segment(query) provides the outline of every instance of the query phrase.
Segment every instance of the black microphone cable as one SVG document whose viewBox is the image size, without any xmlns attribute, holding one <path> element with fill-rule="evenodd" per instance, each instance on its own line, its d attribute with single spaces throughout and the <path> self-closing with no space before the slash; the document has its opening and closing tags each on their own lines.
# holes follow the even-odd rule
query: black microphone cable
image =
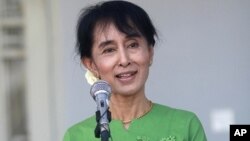
<svg viewBox="0 0 250 141">
<path fill-rule="evenodd" d="M 102 140 L 100 141 L 108 141 L 108 140 L 110 136 L 111 141 L 113 141 L 113 139 L 111 135 L 111 131 L 109 127 L 109 125 L 107 129 L 105 125 L 100 124 L 100 120 L 107 112 L 107 117 L 109 122 L 111 122 L 111 111 L 110 113 L 109 109 L 108 107 L 102 115 L 100 115 L 100 111 L 98 111 L 100 110 L 96 111 L 96 120 L 97 124 L 95 130 L 95 137 L 97 138 L 104 137 L 100 139 Z M 101 132 L 101 130 L 102 126 L 105 130 Z"/>
</svg>

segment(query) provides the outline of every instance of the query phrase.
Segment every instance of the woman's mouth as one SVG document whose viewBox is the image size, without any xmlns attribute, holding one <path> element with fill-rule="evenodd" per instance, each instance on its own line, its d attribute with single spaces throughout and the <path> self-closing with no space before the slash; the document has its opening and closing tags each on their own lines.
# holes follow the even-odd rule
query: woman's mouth
<svg viewBox="0 0 250 141">
<path fill-rule="evenodd" d="M 128 72 L 123 72 L 116 75 L 114 76 L 117 78 L 121 81 L 124 82 L 130 82 L 133 78 L 134 80 L 134 78 L 138 71 L 126 71 Z"/>
</svg>

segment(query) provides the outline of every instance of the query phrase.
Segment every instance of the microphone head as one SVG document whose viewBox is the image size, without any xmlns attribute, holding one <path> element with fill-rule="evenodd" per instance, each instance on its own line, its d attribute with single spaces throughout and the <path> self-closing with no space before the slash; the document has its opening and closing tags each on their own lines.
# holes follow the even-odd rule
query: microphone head
<svg viewBox="0 0 250 141">
<path fill-rule="evenodd" d="M 103 91 L 107 94 L 108 98 L 110 97 L 111 93 L 111 87 L 106 81 L 102 80 L 99 80 L 97 81 L 91 86 L 90 93 L 94 100 L 95 100 L 96 92 L 101 91 Z"/>
</svg>

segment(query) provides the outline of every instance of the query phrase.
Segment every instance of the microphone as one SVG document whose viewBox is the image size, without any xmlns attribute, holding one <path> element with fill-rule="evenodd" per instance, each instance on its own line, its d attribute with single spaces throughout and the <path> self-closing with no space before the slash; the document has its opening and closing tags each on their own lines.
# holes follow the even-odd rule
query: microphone
<svg viewBox="0 0 250 141">
<path fill-rule="evenodd" d="M 102 80 L 98 80 L 91 86 L 90 93 L 97 105 L 97 109 L 96 116 L 97 125 L 95 131 L 95 135 L 98 139 L 101 135 L 101 141 L 108 141 L 109 137 L 110 137 L 109 128 L 109 123 L 111 120 L 111 113 L 110 113 L 108 105 L 111 93 L 111 87 L 106 81 Z"/>
</svg>

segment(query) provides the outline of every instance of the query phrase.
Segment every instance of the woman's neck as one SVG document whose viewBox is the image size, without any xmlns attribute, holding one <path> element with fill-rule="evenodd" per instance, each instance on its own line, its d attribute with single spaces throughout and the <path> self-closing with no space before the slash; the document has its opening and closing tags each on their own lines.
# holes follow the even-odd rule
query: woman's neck
<svg viewBox="0 0 250 141">
<path fill-rule="evenodd" d="M 145 96 L 146 95 L 138 96 L 133 96 L 125 97 L 114 95 L 112 97 L 111 95 L 110 105 L 110 109 L 112 117 L 112 119 L 121 120 L 123 123 L 125 128 L 128 128 L 131 121 L 135 119 L 137 119 L 141 117 L 145 114 L 151 109 L 152 105 L 151 101 L 148 100 Z"/>
</svg>

